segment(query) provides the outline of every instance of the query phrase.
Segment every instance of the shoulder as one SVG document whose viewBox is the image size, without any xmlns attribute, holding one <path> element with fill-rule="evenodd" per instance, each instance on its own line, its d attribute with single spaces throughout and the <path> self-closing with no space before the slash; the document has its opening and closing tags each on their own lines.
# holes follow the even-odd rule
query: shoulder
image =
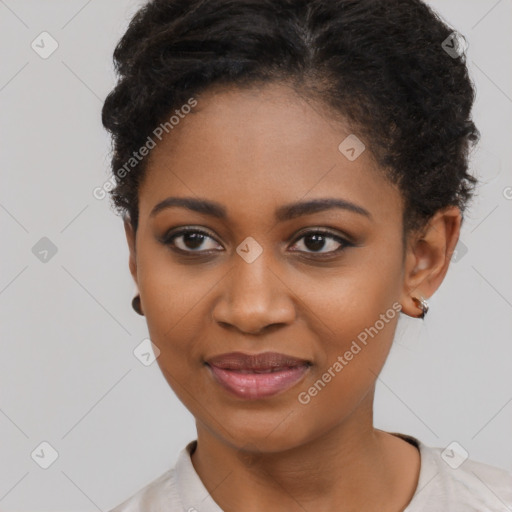
<svg viewBox="0 0 512 512">
<path fill-rule="evenodd" d="M 142 511 L 153 512 L 161 511 L 172 512 L 182 512 L 182 505 L 177 491 L 176 480 L 176 469 L 172 468 L 150 483 L 115 508 L 108 512 L 138 512 Z"/>
<path fill-rule="evenodd" d="M 510 512 L 512 508 L 512 472 L 468 458 L 468 454 L 462 449 L 457 450 L 460 445 L 453 443 L 446 448 L 431 447 L 418 441 L 421 455 L 421 465 L 420 476 L 416 492 L 406 512 L 416 512 L 432 510 L 450 510 L 450 512 Z"/>
<path fill-rule="evenodd" d="M 183 510 L 194 510 L 193 503 L 200 497 L 205 495 L 209 496 L 201 481 L 195 471 L 190 456 L 195 449 L 198 440 L 192 440 L 179 453 L 174 466 L 109 512 L 183 512 Z M 221 509 L 209 507 L 216 512 Z"/>
</svg>

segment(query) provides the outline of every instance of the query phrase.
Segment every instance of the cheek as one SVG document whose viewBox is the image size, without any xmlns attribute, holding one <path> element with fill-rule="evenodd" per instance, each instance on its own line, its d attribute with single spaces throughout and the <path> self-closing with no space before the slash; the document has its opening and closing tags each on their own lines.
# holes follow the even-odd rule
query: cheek
<svg viewBox="0 0 512 512">
<path fill-rule="evenodd" d="M 390 301 L 387 293 L 375 289 L 376 295 L 364 295 L 350 301 L 341 300 L 340 309 L 331 311 L 329 328 L 335 333 L 323 331 L 320 335 L 323 339 L 321 355 L 310 376 L 297 391 L 298 414 L 302 417 L 304 435 L 308 436 L 320 430 L 326 431 L 346 420 L 365 401 L 368 407 L 371 407 L 370 395 L 373 391 L 376 379 L 382 368 L 389 353 L 399 315 L 399 303 Z"/>
<path fill-rule="evenodd" d="M 298 280 L 294 283 L 294 291 L 301 299 L 307 307 L 304 312 L 311 319 L 320 320 L 315 327 L 315 333 L 320 334 L 319 338 L 327 341 L 327 348 L 333 347 L 341 350 L 361 333 L 379 321 L 378 326 L 383 338 L 393 337 L 390 329 L 382 329 L 381 315 L 388 314 L 384 321 L 386 325 L 397 316 L 396 311 L 400 297 L 402 284 L 401 246 L 398 242 L 386 244 L 385 240 L 370 244 L 367 248 L 358 248 L 348 257 L 346 265 L 328 274 L 324 271 L 306 279 Z"/>
<path fill-rule="evenodd" d="M 367 256 L 344 274 L 330 280 L 330 284 L 323 287 L 321 293 L 310 295 L 309 308 L 321 321 L 316 322 L 314 331 L 320 343 L 319 360 L 314 372 L 301 391 L 305 392 L 304 401 L 320 403 L 336 403 L 337 407 L 329 413 L 335 415 L 344 410 L 351 410 L 372 387 L 389 353 L 401 308 L 399 301 L 401 286 L 401 247 L 398 243 L 396 247 L 392 245 L 379 255 L 379 251 L 367 251 Z"/>
<path fill-rule="evenodd" d="M 208 331 L 206 326 L 209 316 L 204 309 L 209 294 L 219 280 L 217 273 L 200 269 L 201 265 L 177 265 L 168 249 L 149 244 L 138 253 L 138 283 L 145 315 L 151 340 L 160 350 L 159 363 L 177 372 L 183 368 L 183 363 L 198 364 L 200 354 L 198 346 Z"/>
</svg>

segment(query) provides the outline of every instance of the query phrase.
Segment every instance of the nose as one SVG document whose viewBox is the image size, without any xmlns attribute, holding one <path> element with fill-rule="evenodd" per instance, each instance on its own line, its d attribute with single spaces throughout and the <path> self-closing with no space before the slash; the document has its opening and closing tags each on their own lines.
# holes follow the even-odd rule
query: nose
<svg viewBox="0 0 512 512">
<path fill-rule="evenodd" d="M 225 328 L 232 328 L 248 334 L 259 334 L 264 331 L 292 324 L 296 316 L 296 310 L 293 291 L 278 273 L 277 269 L 270 266 L 264 251 L 257 259 L 250 263 L 239 257 L 235 257 L 234 267 L 228 273 L 222 281 L 221 291 L 213 309 L 213 318 L 217 323 Z"/>
</svg>

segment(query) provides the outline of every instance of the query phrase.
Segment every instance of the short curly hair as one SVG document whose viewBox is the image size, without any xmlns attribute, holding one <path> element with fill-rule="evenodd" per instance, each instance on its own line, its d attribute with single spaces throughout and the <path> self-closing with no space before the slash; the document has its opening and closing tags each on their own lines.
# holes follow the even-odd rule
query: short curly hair
<svg viewBox="0 0 512 512">
<path fill-rule="evenodd" d="M 470 117 L 475 93 L 466 65 L 464 52 L 450 53 L 446 47 L 455 46 L 457 34 L 428 6 L 419 0 L 151 0 L 137 11 L 114 51 L 114 66 L 119 79 L 102 106 L 102 123 L 112 136 L 111 165 L 115 186 L 110 192 L 116 210 L 127 216 L 136 231 L 138 223 L 138 189 L 148 160 L 142 158 L 129 173 L 116 173 L 144 143 L 155 128 L 188 100 L 213 86 L 257 87 L 266 83 L 286 82 L 293 85 L 296 91 L 320 102 L 332 116 L 348 122 L 351 130 L 364 140 L 388 178 L 398 186 L 404 199 L 404 232 L 421 227 L 437 210 L 455 204 L 463 213 L 478 180 L 467 172 L 470 148 L 481 136 Z"/>
</svg>

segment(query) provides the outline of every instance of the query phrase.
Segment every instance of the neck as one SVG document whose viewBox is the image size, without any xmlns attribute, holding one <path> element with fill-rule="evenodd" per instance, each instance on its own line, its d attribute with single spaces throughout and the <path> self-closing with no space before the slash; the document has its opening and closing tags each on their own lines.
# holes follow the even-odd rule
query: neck
<svg viewBox="0 0 512 512">
<path fill-rule="evenodd" d="M 401 439 L 373 428 L 373 393 L 341 424 L 335 425 L 323 434 L 284 451 L 265 452 L 259 449 L 257 442 L 251 444 L 252 450 L 244 449 L 214 435 L 201 424 L 197 424 L 198 440 L 196 449 L 192 456 L 192 462 L 199 476 L 214 499 L 225 512 L 237 511 L 286 510 L 291 512 L 309 510 L 349 512 L 371 507 L 384 511 L 395 511 L 409 502 L 415 489 L 419 470 L 419 456 L 416 449 Z M 412 473 L 406 462 L 411 461 L 413 456 L 417 458 L 416 472 Z M 411 475 L 404 481 L 404 474 Z"/>
</svg>

